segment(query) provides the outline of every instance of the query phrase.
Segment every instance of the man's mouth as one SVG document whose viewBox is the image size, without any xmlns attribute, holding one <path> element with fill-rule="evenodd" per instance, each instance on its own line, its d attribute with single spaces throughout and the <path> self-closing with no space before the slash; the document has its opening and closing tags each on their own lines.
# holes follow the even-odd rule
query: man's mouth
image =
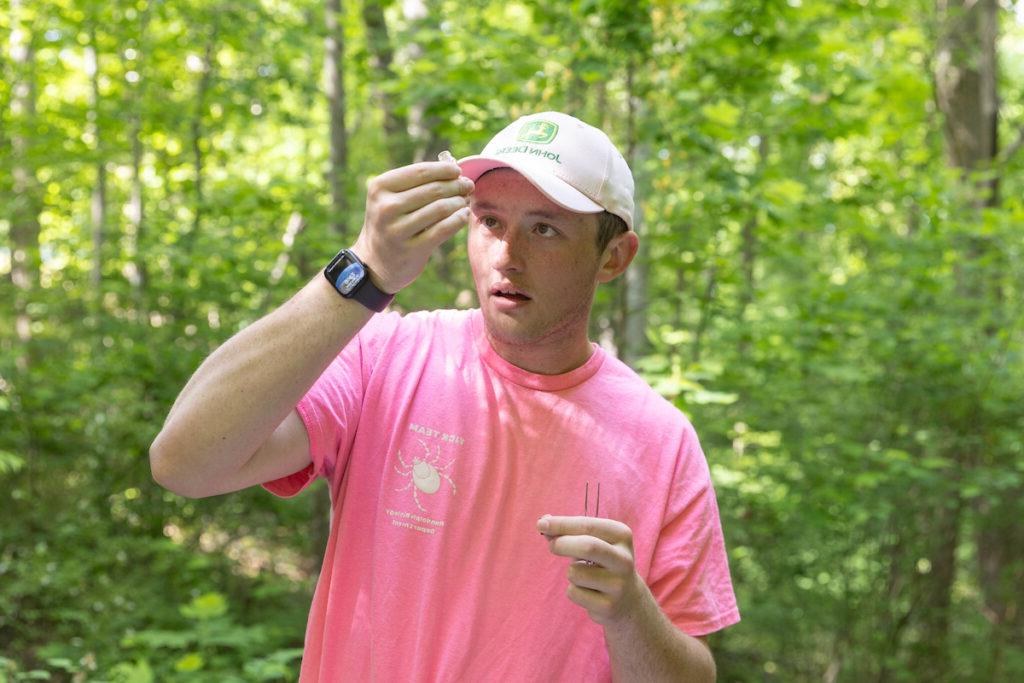
<svg viewBox="0 0 1024 683">
<path fill-rule="evenodd" d="M 490 288 L 490 293 L 492 296 L 515 301 L 528 301 L 532 298 L 523 291 L 510 285 L 495 285 Z"/>
</svg>

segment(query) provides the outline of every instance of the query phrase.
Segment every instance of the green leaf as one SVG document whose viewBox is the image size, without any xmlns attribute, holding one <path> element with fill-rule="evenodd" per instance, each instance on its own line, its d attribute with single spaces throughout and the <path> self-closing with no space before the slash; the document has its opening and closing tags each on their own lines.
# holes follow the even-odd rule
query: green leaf
<svg viewBox="0 0 1024 683">
<path fill-rule="evenodd" d="M 0 475 L 12 473 L 19 471 L 24 466 L 25 462 L 24 458 L 6 450 L 0 450 Z"/>
<path fill-rule="evenodd" d="M 154 683 L 155 679 L 154 674 L 147 660 L 143 659 L 133 662 L 121 662 L 114 666 L 110 671 L 109 675 L 112 683 Z"/>
<path fill-rule="evenodd" d="M 227 611 L 227 604 L 226 600 L 222 594 L 215 592 L 211 592 L 198 596 L 193 599 L 191 603 L 181 608 L 181 613 L 185 616 L 194 619 L 201 620 L 209 620 L 224 615 Z"/>
<path fill-rule="evenodd" d="M 772 204 L 780 208 L 788 208 L 801 203 L 805 200 L 807 193 L 807 186 L 796 180 L 788 178 L 765 182 L 762 189 L 765 199 Z"/>
<path fill-rule="evenodd" d="M 157 649 L 165 648 L 170 649 L 180 649 L 188 646 L 196 642 L 197 635 L 190 631 L 177 631 L 153 629 L 147 629 L 122 638 L 122 647 L 147 647 Z"/>
<path fill-rule="evenodd" d="M 701 389 L 687 394 L 687 402 L 697 404 L 719 404 L 726 405 L 734 403 L 738 400 L 738 395 L 734 393 L 711 391 Z"/>
<path fill-rule="evenodd" d="M 735 127 L 739 120 L 741 110 L 726 100 L 722 99 L 702 107 L 701 112 L 709 121 L 725 128 L 731 128 Z"/>
<path fill-rule="evenodd" d="M 186 655 L 176 661 L 174 667 L 176 671 L 183 672 L 192 672 L 197 671 L 203 668 L 205 662 L 203 657 L 198 653 L 193 652 Z"/>
<path fill-rule="evenodd" d="M 66 657 L 53 657 L 46 659 L 46 664 L 52 667 L 64 670 L 65 671 L 72 672 L 76 670 L 74 662 Z"/>
</svg>

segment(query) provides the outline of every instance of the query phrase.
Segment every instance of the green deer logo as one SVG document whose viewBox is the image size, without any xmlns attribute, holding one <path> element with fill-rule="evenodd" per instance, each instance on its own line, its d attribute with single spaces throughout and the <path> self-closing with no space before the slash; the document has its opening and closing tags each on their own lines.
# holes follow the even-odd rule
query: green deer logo
<svg viewBox="0 0 1024 683">
<path fill-rule="evenodd" d="M 536 120 L 527 123 L 521 128 L 517 137 L 517 141 L 540 144 L 550 143 L 556 136 L 558 129 L 558 125 L 549 121 L 541 120 Z"/>
</svg>

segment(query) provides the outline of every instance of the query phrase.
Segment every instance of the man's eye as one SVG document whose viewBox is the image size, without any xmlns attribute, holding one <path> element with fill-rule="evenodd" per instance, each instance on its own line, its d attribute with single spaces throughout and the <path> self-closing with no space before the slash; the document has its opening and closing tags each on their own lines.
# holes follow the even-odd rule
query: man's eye
<svg viewBox="0 0 1024 683">
<path fill-rule="evenodd" d="M 483 216 L 479 221 L 481 225 L 489 229 L 493 229 L 499 226 L 499 221 L 495 217 L 491 216 Z"/>
<path fill-rule="evenodd" d="M 560 234 L 558 230 L 552 226 L 547 224 L 538 224 L 535 230 L 537 234 L 543 237 L 554 237 Z"/>
</svg>

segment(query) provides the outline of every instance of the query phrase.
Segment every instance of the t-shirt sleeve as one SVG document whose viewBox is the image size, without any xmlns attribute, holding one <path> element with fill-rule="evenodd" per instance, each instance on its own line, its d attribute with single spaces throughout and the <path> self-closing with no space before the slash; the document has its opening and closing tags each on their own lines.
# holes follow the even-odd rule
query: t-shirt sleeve
<svg viewBox="0 0 1024 683">
<path fill-rule="evenodd" d="M 360 332 L 336 357 L 297 404 L 296 409 L 309 436 L 311 463 L 301 470 L 281 478 L 262 484 L 263 488 L 280 497 L 292 497 L 308 487 L 316 478 L 322 476 L 332 481 L 344 472 L 359 421 L 365 386 L 379 357 L 382 344 L 394 330 L 401 317 L 392 311 L 384 315 L 374 316 Z"/>
<path fill-rule="evenodd" d="M 691 636 L 704 635 L 737 623 L 740 619 L 730 575 L 716 498 L 706 460 L 693 427 L 687 424 L 681 454 L 661 533 L 655 549 L 648 580 L 653 595 L 674 625 Z"/>
</svg>

